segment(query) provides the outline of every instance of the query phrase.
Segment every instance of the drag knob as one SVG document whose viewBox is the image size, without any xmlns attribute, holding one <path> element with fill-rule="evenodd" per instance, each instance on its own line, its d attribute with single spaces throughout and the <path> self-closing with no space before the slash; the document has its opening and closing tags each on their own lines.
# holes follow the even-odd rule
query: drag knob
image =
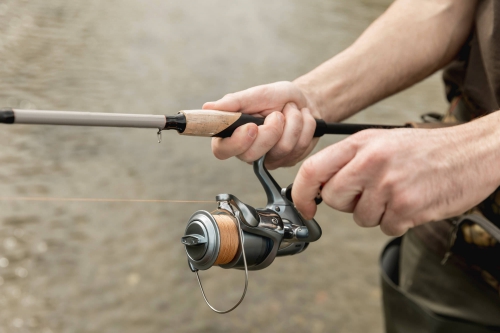
<svg viewBox="0 0 500 333">
<path fill-rule="evenodd" d="M 190 246 L 207 243 L 207 242 L 206 238 L 200 235 L 194 234 L 190 235 L 187 235 L 181 238 L 181 242 L 185 245 Z"/>
</svg>

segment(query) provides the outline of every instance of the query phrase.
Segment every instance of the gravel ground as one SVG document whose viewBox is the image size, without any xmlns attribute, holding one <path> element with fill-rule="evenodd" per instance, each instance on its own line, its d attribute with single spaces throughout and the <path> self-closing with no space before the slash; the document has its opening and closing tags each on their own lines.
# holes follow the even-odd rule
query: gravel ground
<svg viewBox="0 0 500 333">
<path fill-rule="evenodd" d="M 148 130 L 6 125 L 0 129 L 0 283 L 0 333 L 21 332 L 144 332 L 383 332 L 377 260 L 379 252 L 387 238 L 377 229 L 362 229 L 353 224 L 351 216 L 321 206 L 316 217 L 323 229 L 323 237 L 298 256 L 277 259 L 268 269 L 251 273 L 247 298 L 235 312 L 221 316 L 214 313 L 203 303 L 194 275 L 189 271 L 180 239 L 189 216 L 198 209 L 213 210 L 216 203 L 33 202 L 4 200 L 8 197 L 57 197 L 190 200 L 211 201 L 217 193 L 232 193 L 253 206 L 265 205 L 265 197 L 249 166 L 236 160 L 218 161 L 210 153 L 210 140 L 164 133 L 161 145 L 156 142 L 156 133 Z M 46 1 L 8 0 L 0 1 L 0 105 L 21 108 L 107 112 L 172 114 L 181 109 L 194 109 L 229 92 L 264 83 L 295 78 L 348 46 L 389 4 L 389 0 L 235 1 L 211 0 L 169 1 L 162 0 Z M 446 102 L 438 74 L 407 91 L 370 108 L 350 121 L 399 124 L 418 119 L 419 113 L 444 110 Z M 236 302 L 243 287 L 243 272 L 214 268 L 201 274 L 210 298 L 221 308 Z M 289 185 L 297 171 L 297 167 L 272 172 L 280 184 Z M 327 136 L 320 141 L 318 150 L 342 138 Z"/>
</svg>

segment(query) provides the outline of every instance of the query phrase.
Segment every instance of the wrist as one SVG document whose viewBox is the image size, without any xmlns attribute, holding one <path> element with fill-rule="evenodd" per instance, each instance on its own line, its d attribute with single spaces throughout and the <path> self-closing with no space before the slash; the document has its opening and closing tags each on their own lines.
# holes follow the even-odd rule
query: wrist
<svg viewBox="0 0 500 333">
<path fill-rule="evenodd" d="M 500 186 L 500 150 L 500 112 L 498 111 L 468 123 L 454 127 L 449 128 L 450 131 L 454 131 L 454 135 L 449 138 L 455 142 L 457 153 L 461 156 L 456 156 L 457 159 L 463 159 L 468 166 L 466 168 L 470 170 L 475 174 L 476 184 L 482 187 L 492 187 L 496 188 Z"/>
<path fill-rule="evenodd" d="M 492 177 L 491 181 L 498 187 L 500 187 L 500 115 L 500 111 L 496 111 L 471 123 L 471 125 L 476 122 L 481 124 L 483 130 L 479 133 L 479 137 L 483 140 L 482 144 L 484 144 L 489 155 L 487 160 L 488 174 Z"/>
<path fill-rule="evenodd" d="M 328 81 L 321 80 L 313 71 L 300 77 L 293 81 L 293 82 L 302 92 L 306 98 L 309 107 L 314 117 L 322 119 L 328 122 L 338 122 L 346 118 L 342 116 L 343 113 L 339 104 L 340 100 L 338 97 L 341 93 L 342 89 L 342 83 L 339 79 L 332 78 Z"/>
<path fill-rule="evenodd" d="M 324 113 L 322 110 L 323 103 L 320 97 L 319 90 L 315 88 L 308 73 L 298 78 L 291 82 L 302 92 L 305 97 L 307 102 L 307 105 L 311 113 L 315 118 L 320 119 L 324 119 Z"/>
<path fill-rule="evenodd" d="M 360 93 L 365 87 L 357 77 L 357 71 L 352 70 L 353 66 L 357 63 L 358 55 L 349 48 L 342 52 L 306 74 L 293 81 L 294 84 L 299 87 L 309 101 L 310 105 L 314 108 L 321 118 L 328 122 L 339 122 L 349 117 L 359 111 L 366 106 L 365 95 L 360 95 Z"/>
</svg>

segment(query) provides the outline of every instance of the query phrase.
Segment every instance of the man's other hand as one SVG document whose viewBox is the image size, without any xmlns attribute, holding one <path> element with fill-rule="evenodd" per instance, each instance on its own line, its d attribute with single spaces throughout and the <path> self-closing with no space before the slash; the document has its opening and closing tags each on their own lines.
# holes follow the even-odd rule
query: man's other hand
<svg viewBox="0 0 500 333">
<path fill-rule="evenodd" d="M 379 225 L 383 232 L 389 235 L 401 235 L 410 228 L 427 222 L 440 220 L 461 214 L 481 202 L 500 185 L 500 172 L 498 168 L 500 157 L 498 149 L 500 142 L 499 131 L 500 111 L 471 123 L 452 127 L 428 130 L 422 129 L 366 130 L 353 135 L 342 141 L 326 148 L 304 161 L 295 179 L 292 194 L 297 209 L 308 219 L 312 218 L 316 211 L 315 198 L 322 185 L 321 195 L 326 205 L 341 211 L 353 213 L 354 220 L 359 226 L 372 227 Z"/>
</svg>

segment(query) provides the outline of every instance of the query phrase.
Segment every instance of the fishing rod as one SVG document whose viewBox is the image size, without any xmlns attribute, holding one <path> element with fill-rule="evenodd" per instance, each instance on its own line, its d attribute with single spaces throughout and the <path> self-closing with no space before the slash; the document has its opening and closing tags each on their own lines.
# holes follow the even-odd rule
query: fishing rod
<svg viewBox="0 0 500 333">
<path fill-rule="evenodd" d="M 270 265 L 276 257 L 298 254 L 304 251 L 310 243 L 318 240 L 322 235 L 321 227 L 314 219 L 305 220 L 295 207 L 291 195 L 292 184 L 285 188 L 280 187 L 265 167 L 264 156 L 252 164 L 254 171 L 267 196 L 267 204 L 265 208 L 255 208 L 242 202 L 233 194 L 220 194 L 216 196 L 217 209 L 211 212 L 199 209 L 189 219 L 181 242 L 185 247 L 189 268 L 195 273 L 203 297 L 208 306 L 217 313 L 227 313 L 235 309 L 244 299 L 248 285 L 248 271 L 264 269 Z M 240 126 L 248 123 L 263 124 L 265 119 L 236 112 L 205 110 L 184 110 L 173 116 L 157 115 L 79 112 L 8 109 L 1 109 L 0 114 L 0 123 L 11 124 L 27 124 L 151 128 L 157 129 L 160 142 L 162 130 L 174 130 L 183 135 L 214 137 L 228 137 Z M 214 266 L 218 266 L 225 269 L 235 268 L 245 271 L 245 284 L 243 293 L 238 302 L 228 310 L 219 310 L 212 306 L 206 297 L 198 270 L 206 270 Z M 316 119 L 315 137 L 331 134 L 349 135 L 367 129 L 389 129 L 411 127 L 430 127 L 428 126 L 416 126 L 410 123 L 403 126 L 360 124 L 326 123 L 323 119 Z M 318 195 L 315 203 L 320 204 L 322 198 Z"/>
<path fill-rule="evenodd" d="M 173 116 L 159 115 L 85 112 L 9 109 L 0 109 L 0 123 L 11 124 L 63 125 L 78 126 L 116 127 L 137 128 L 155 128 L 160 132 L 164 130 L 175 130 L 182 135 L 229 138 L 236 128 L 247 123 L 253 123 L 261 126 L 266 118 L 253 116 L 237 112 L 206 110 L 183 110 Z M 316 119 L 316 129 L 313 137 L 320 137 L 326 134 L 349 135 L 367 129 L 387 129 L 411 127 L 409 124 L 402 126 L 366 124 L 328 123 L 321 119 Z"/>
</svg>

